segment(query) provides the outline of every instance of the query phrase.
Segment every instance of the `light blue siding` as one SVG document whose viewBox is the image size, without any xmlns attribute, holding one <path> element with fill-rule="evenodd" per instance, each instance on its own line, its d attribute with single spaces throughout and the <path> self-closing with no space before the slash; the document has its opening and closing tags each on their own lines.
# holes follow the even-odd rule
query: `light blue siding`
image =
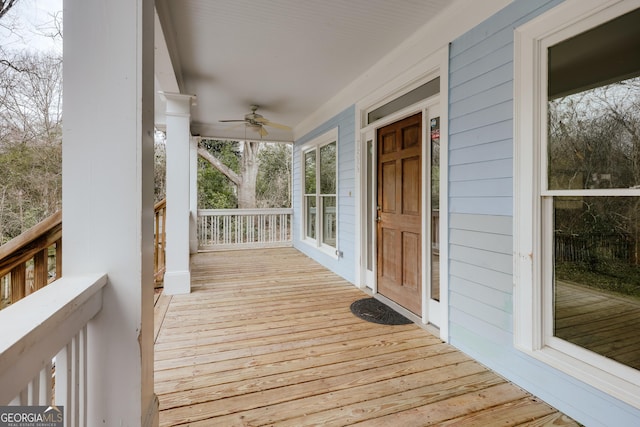
<svg viewBox="0 0 640 427">
<path fill-rule="evenodd" d="M 357 262 L 355 256 L 356 234 L 356 224 L 355 211 L 356 205 L 355 144 L 355 106 L 351 106 L 295 142 L 293 153 L 293 206 L 294 210 L 293 229 L 293 235 L 294 247 L 354 284 Z M 302 202 L 302 161 L 301 147 L 306 143 L 335 128 L 338 128 L 338 186 L 337 190 L 338 198 L 338 250 L 342 251 L 343 257 L 337 259 L 306 243 L 301 240 Z"/>
<path fill-rule="evenodd" d="M 449 80 L 449 280 L 449 330 L 451 343 L 501 374 L 588 426 L 625 426 L 640 425 L 640 411 L 540 362 L 515 349 L 513 333 L 513 167 L 513 29 L 558 4 L 563 0 L 516 0 L 488 20 L 452 42 L 450 49 Z"/>
</svg>

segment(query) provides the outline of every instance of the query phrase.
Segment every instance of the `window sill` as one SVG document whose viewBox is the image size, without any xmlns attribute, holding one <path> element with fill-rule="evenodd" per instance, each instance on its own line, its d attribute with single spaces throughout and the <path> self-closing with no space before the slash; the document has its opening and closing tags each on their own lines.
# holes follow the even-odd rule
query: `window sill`
<svg viewBox="0 0 640 427">
<path fill-rule="evenodd" d="M 338 251 L 336 248 L 323 244 L 318 244 L 317 240 L 306 238 L 301 240 L 301 242 L 318 251 L 332 258 L 337 260 L 339 258 Z"/>
<path fill-rule="evenodd" d="M 585 357 L 577 357 L 557 348 L 546 346 L 538 350 L 533 350 L 517 346 L 516 348 L 526 354 L 605 393 L 618 399 L 640 410 L 640 375 L 638 371 L 586 350 L 565 341 L 554 339 L 560 343 L 560 347 L 564 347 Z M 611 365 L 615 365 L 615 369 L 611 369 Z M 598 367 L 603 366 L 606 370 Z M 611 373 L 615 370 L 616 374 Z"/>
</svg>

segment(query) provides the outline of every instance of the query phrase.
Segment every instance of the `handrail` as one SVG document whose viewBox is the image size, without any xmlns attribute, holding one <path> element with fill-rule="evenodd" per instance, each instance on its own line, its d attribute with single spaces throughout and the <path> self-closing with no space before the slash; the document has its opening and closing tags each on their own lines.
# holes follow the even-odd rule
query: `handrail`
<svg viewBox="0 0 640 427">
<path fill-rule="evenodd" d="M 0 311 L 0 324 L 12 326 L 3 329 L 0 340 L 0 405 L 6 405 L 11 402 L 26 405 L 27 389 L 31 390 L 40 388 L 39 395 L 45 397 L 30 396 L 29 400 L 39 400 L 39 405 L 49 405 L 51 401 L 51 359 L 61 351 L 65 352 L 72 341 L 82 331 L 86 334 L 86 323 L 102 309 L 102 288 L 107 284 L 107 277 L 104 273 L 91 276 L 65 277 L 36 293 Z M 56 366 L 56 390 L 78 386 L 72 379 L 66 377 L 67 370 Z M 67 405 L 72 402 L 63 402 L 63 396 L 56 395 L 56 405 Z M 38 387 L 39 379 L 47 376 L 47 370 L 49 378 L 44 387 Z M 67 363 L 59 354 L 56 361 L 59 365 Z M 87 355 L 77 355 L 82 358 Z"/>
<path fill-rule="evenodd" d="M 11 280 L 11 303 L 13 304 L 27 295 L 45 286 L 62 275 L 62 212 L 58 211 L 25 232 L 0 247 L 0 280 L 10 274 Z M 55 256 L 55 274 L 51 279 L 49 275 L 49 259 L 50 249 Z M 33 277 L 29 278 L 27 272 L 31 272 L 30 268 L 33 264 Z"/>
<path fill-rule="evenodd" d="M 291 231 L 293 208 L 277 208 L 275 209 L 206 209 L 198 210 L 197 229 L 199 250 L 222 250 L 248 248 L 262 248 L 288 246 L 292 246 L 292 235 Z"/>
<path fill-rule="evenodd" d="M 154 281 L 156 286 L 163 282 L 166 267 L 165 262 L 166 261 L 165 254 L 166 228 L 166 198 L 165 198 L 155 204 L 154 209 Z"/>
</svg>

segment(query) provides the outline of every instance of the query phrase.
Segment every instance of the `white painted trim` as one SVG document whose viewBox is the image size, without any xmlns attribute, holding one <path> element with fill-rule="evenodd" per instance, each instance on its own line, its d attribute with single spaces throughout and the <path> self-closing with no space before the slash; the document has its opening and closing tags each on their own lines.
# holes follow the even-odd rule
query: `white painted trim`
<svg viewBox="0 0 640 427">
<path fill-rule="evenodd" d="M 339 128 L 335 127 L 305 143 L 300 145 L 300 149 L 301 199 L 300 242 L 310 246 L 314 249 L 318 250 L 334 259 L 339 259 L 340 248 L 339 227 L 340 198 L 339 177 L 339 151 L 340 147 L 339 134 Z M 325 244 L 321 241 L 322 225 L 322 220 L 318 213 L 320 208 L 319 198 L 319 179 L 320 169 L 319 165 L 320 157 L 320 148 L 333 142 L 336 142 L 336 191 L 335 195 L 336 199 L 336 246 L 334 247 Z M 306 201 L 305 184 L 305 154 L 312 150 L 316 151 L 316 222 L 316 239 L 309 238 L 306 234 L 306 228 L 307 220 L 305 206 Z"/>
<path fill-rule="evenodd" d="M 107 283 L 107 276 L 103 274 L 82 276 L 65 276 L 40 290 L 0 311 L 0 324 L 5 325 L 0 340 L 0 385 L 0 405 L 7 405 L 46 364 L 50 362 L 57 352 L 68 344 L 78 332 L 102 309 L 102 289 Z"/>
<path fill-rule="evenodd" d="M 543 271 L 542 254 L 549 251 L 550 242 L 542 236 L 543 223 L 550 223 L 551 211 L 541 199 L 550 196 L 575 195 L 577 191 L 550 191 L 546 189 L 546 178 L 538 171 L 545 170 L 544 140 L 546 133 L 546 47 L 585 31 L 597 25 L 640 7 L 640 0 L 566 0 L 565 2 L 515 30 L 514 57 L 514 212 L 514 343 L 517 349 L 598 389 L 635 407 L 640 409 L 640 372 L 568 342 L 552 336 L 551 319 L 551 295 L 548 287 L 543 285 L 545 277 L 550 277 L 550 271 Z M 582 190 L 580 194 L 593 196 L 606 195 L 639 195 L 638 190 Z"/>
<path fill-rule="evenodd" d="M 186 294 L 190 293 L 191 286 L 190 281 L 190 273 L 189 269 L 184 271 L 171 271 L 165 272 L 164 279 L 164 287 L 163 292 L 167 295 L 173 295 Z"/>
<path fill-rule="evenodd" d="M 197 212 L 198 216 L 210 216 L 214 215 L 221 216 L 249 215 L 270 215 L 289 214 L 293 214 L 293 208 L 266 208 L 264 209 L 260 208 L 252 209 L 246 208 L 248 209 L 199 209 Z"/>
<path fill-rule="evenodd" d="M 449 142 L 448 138 L 449 130 L 449 45 L 440 52 L 440 92 L 439 100 L 440 110 L 440 165 L 440 235 L 440 314 L 441 318 L 439 327 L 440 337 L 444 342 L 449 342 L 449 220 L 449 190 L 448 186 L 449 158 Z"/>
<path fill-rule="evenodd" d="M 357 142 L 361 147 L 356 153 L 356 164 L 360 165 L 358 185 L 356 188 L 359 203 L 356 209 L 356 215 L 359 234 L 356 247 L 360 254 L 359 263 L 356 270 L 360 272 L 360 281 L 356 283 L 362 289 L 369 287 L 375 294 L 377 291 L 377 287 L 375 274 L 377 261 L 375 254 L 377 253 L 376 240 L 374 237 L 371 242 L 373 254 L 372 257 L 372 267 L 373 271 L 367 270 L 368 240 L 372 237 L 367 234 L 367 227 L 368 223 L 367 212 L 368 206 L 367 201 L 369 191 L 377 188 L 377 177 L 375 173 L 372 176 L 372 189 L 368 188 L 366 176 L 372 172 L 372 168 L 376 163 L 377 159 L 376 140 L 376 134 L 375 129 L 369 129 L 368 131 L 359 133 L 360 137 Z M 375 197 L 375 193 L 372 198 L 372 204 L 371 209 L 374 214 L 370 221 L 373 221 L 372 228 L 375 228 L 375 214 L 376 210 Z M 372 141 L 372 165 L 367 162 L 368 141 Z M 356 114 L 357 118 L 357 125 L 361 123 L 360 115 Z"/>
<path fill-rule="evenodd" d="M 401 75 L 413 74 L 414 78 L 424 74 L 425 69 L 422 61 L 442 49 L 446 49 L 450 41 L 454 40 L 508 5 L 512 0 L 484 0 L 480 2 L 468 2 L 464 1 L 452 2 L 450 6 L 434 19 L 430 21 L 354 81 L 294 128 L 294 140 L 296 140 L 332 118 L 336 111 L 341 111 L 347 106 L 352 105 L 354 100 L 363 100 L 371 94 Z M 395 89 L 403 86 L 396 84 Z"/>
<path fill-rule="evenodd" d="M 430 298 L 431 290 L 430 290 L 432 271 L 430 259 L 431 253 L 430 241 L 431 231 L 431 212 L 429 208 L 431 195 L 431 178 L 428 173 L 431 169 L 431 149 L 430 139 L 429 122 L 431 115 L 431 109 L 423 108 L 421 112 L 422 140 L 422 150 L 421 179 L 423 184 L 421 187 L 421 210 L 422 214 L 421 222 L 421 269 L 422 273 L 421 282 L 422 289 L 421 296 L 421 320 L 423 324 L 428 324 L 430 319 L 432 306 Z"/>
<path fill-rule="evenodd" d="M 367 276 L 362 267 L 366 265 L 363 255 L 361 240 L 366 233 L 366 219 L 364 215 L 358 215 L 362 212 L 366 213 L 366 209 L 361 208 L 366 205 L 366 194 L 361 191 L 362 190 L 363 172 L 367 170 L 365 165 L 361 162 L 363 143 L 361 139 L 361 134 L 357 131 L 361 126 L 361 116 L 355 113 L 354 152 L 354 166 L 355 170 L 354 199 L 355 219 L 354 242 L 354 258 L 356 262 L 354 264 L 354 281 L 356 286 L 362 290 L 366 287 L 364 278 Z M 365 200 L 361 199 L 364 194 Z M 363 232 L 363 222 L 365 227 Z"/>
</svg>

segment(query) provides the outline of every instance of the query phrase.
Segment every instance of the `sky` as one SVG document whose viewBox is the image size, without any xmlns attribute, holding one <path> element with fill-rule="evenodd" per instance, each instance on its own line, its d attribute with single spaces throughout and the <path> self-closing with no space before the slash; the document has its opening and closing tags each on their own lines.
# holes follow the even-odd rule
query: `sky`
<svg viewBox="0 0 640 427">
<path fill-rule="evenodd" d="M 47 51 L 54 50 L 62 53 L 62 41 L 59 37 L 55 40 L 45 35 L 55 32 L 53 15 L 57 13 L 61 15 L 63 7 L 62 0 L 18 0 L 17 4 L 0 20 L 0 45 L 6 50 L 24 50 Z M 13 27 L 13 31 L 8 31 L 7 26 Z"/>
</svg>

